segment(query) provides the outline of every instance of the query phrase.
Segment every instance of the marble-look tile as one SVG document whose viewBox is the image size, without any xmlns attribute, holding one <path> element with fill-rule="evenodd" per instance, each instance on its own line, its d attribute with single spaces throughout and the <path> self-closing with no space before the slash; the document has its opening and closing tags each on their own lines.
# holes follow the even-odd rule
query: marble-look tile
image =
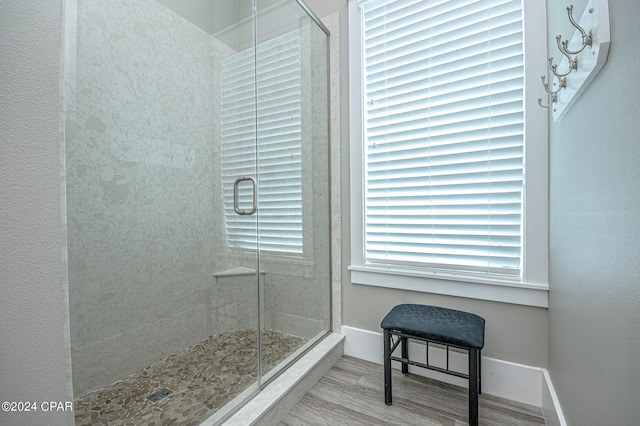
<svg viewBox="0 0 640 426">
<path fill-rule="evenodd" d="M 196 342 L 207 339 L 211 334 L 208 325 L 209 311 L 206 305 L 198 305 L 193 308 L 160 320 L 154 323 L 141 326 L 119 335 L 99 341 L 86 347 L 73 348 L 72 355 L 73 368 L 76 373 L 73 377 L 73 383 L 75 394 L 82 394 L 104 386 L 132 373 L 154 361 L 180 351 Z"/>
<path fill-rule="evenodd" d="M 179 349 L 194 344 L 210 335 L 207 303 L 215 269 L 214 242 L 221 240 L 216 220 L 214 143 L 219 120 L 216 105 L 214 46 L 210 37 L 154 0 L 76 0 L 68 5 L 65 25 L 70 23 L 65 55 L 65 123 L 66 201 L 69 271 L 69 314 L 72 349 L 74 388 L 82 392 L 108 383 Z"/>
<path fill-rule="evenodd" d="M 331 261 L 332 269 L 331 273 L 332 325 L 332 330 L 340 330 L 342 323 L 341 301 L 342 291 L 342 227 L 341 176 L 341 122 L 340 91 L 340 74 L 339 23 L 340 17 L 338 12 L 323 18 L 323 21 L 331 33 L 329 40 L 329 68 L 330 82 L 329 87 L 330 109 L 330 130 L 331 198 Z"/>
<path fill-rule="evenodd" d="M 241 268 L 238 270 L 215 274 L 216 288 L 216 299 L 212 301 L 212 305 L 216 308 L 211 313 L 212 317 L 216 313 L 216 317 L 211 320 L 218 332 L 227 332 L 248 329 L 256 326 L 258 323 L 259 302 L 259 294 L 255 270 L 251 271 Z M 260 279 L 263 283 L 265 279 L 265 274 L 261 274 Z"/>
</svg>

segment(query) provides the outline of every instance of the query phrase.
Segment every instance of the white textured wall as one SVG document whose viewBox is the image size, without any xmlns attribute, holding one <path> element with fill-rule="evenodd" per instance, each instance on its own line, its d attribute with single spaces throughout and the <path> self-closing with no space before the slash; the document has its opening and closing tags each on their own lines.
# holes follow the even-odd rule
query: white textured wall
<svg viewBox="0 0 640 426">
<path fill-rule="evenodd" d="M 66 305 L 65 266 L 62 258 L 63 228 L 61 221 L 61 202 L 60 157 L 62 137 L 60 129 L 60 79 L 61 2 L 52 0 L 24 1 L 0 0 L 0 168 L 0 401 L 33 401 L 39 406 L 44 401 L 71 401 L 72 397 Z M 44 424 L 53 425 L 72 425 L 74 420 L 71 412 L 51 413 L 40 410 L 34 413 L 6 413 L 0 410 L 0 425 Z"/>
<path fill-rule="evenodd" d="M 608 61 L 592 83 L 560 122 L 551 124 L 550 151 L 550 295 L 549 320 L 549 372 L 569 425 L 637 425 L 640 418 L 640 217 L 640 59 L 638 47 L 640 4 L 637 0 L 610 0 L 611 46 Z M 555 34 L 571 34 L 566 15 L 566 6 L 574 3 L 576 17 L 582 14 L 586 0 L 565 0 L 548 2 L 550 55 L 556 57 Z"/>
</svg>

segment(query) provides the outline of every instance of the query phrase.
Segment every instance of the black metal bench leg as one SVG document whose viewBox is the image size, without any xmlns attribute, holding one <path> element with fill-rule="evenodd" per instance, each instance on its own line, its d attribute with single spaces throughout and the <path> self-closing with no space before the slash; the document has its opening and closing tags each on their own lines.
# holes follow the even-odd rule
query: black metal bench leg
<svg viewBox="0 0 640 426">
<path fill-rule="evenodd" d="M 402 358 L 407 360 L 409 359 L 408 352 L 409 339 L 405 337 L 401 337 L 401 350 Z M 408 362 L 402 362 L 402 365 L 401 370 L 403 374 L 407 374 L 408 372 Z"/>
<path fill-rule="evenodd" d="M 478 353 L 478 393 L 481 394 L 482 394 L 482 389 L 481 385 L 482 381 L 481 366 L 481 350 L 479 350 Z"/>
<path fill-rule="evenodd" d="M 478 426 L 478 402 L 479 380 L 479 350 L 476 348 L 469 348 L 469 421 L 469 425 L 474 426 Z"/>
<path fill-rule="evenodd" d="M 387 329 L 383 329 L 383 347 L 384 351 L 383 355 L 384 359 L 384 378 L 385 400 L 386 405 L 392 405 L 392 394 L 391 371 L 391 344 L 390 331 Z"/>
</svg>

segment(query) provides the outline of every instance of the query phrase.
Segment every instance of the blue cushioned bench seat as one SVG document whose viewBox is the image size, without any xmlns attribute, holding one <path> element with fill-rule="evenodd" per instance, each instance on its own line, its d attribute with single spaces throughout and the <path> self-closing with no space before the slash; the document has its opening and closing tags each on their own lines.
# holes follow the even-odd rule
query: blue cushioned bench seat
<svg viewBox="0 0 640 426">
<path fill-rule="evenodd" d="M 394 307 L 384 318 L 380 324 L 383 330 L 384 352 L 385 404 L 392 405 L 391 368 L 391 360 L 402 362 L 402 372 L 407 374 L 409 364 L 464 378 L 469 380 L 469 425 L 478 425 L 478 395 L 481 391 L 480 379 L 481 371 L 481 350 L 484 346 L 485 320 L 479 316 L 466 312 L 440 307 L 415 304 L 402 304 Z M 448 358 L 446 368 L 429 365 L 428 354 L 430 342 L 447 346 L 447 358 L 449 346 L 467 350 L 469 361 L 468 374 L 448 369 Z M 427 363 L 410 360 L 408 354 L 408 347 L 409 339 L 415 339 L 427 342 Z M 399 345 L 401 349 L 401 357 L 392 355 Z"/>
</svg>

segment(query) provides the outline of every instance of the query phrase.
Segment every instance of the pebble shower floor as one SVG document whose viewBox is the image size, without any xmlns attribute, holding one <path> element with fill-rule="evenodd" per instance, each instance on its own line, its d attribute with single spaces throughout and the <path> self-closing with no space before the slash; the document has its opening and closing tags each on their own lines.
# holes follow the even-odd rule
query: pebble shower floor
<svg viewBox="0 0 640 426">
<path fill-rule="evenodd" d="M 75 399 L 75 415 L 76 425 L 146 425 L 150 426 L 173 425 L 198 425 L 243 391 L 256 380 L 256 330 L 243 331 L 217 334 L 178 353 L 157 361 L 149 366 L 110 385 Z M 265 371 L 269 371 L 303 345 L 307 340 L 272 330 L 262 330 L 262 362 Z"/>
</svg>

